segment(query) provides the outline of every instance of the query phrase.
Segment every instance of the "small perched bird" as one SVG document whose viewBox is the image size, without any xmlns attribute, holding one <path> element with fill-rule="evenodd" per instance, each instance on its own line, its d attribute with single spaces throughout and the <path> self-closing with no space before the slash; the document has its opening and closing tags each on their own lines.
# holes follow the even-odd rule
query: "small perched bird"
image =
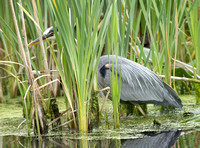
<svg viewBox="0 0 200 148">
<path fill-rule="evenodd" d="M 112 69 L 117 70 L 113 72 L 118 75 L 118 79 L 121 75 L 121 88 L 120 101 L 124 103 L 130 103 L 136 105 L 144 116 L 146 116 L 138 104 L 142 103 L 149 104 L 154 104 L 166 106 L 171 106 L 177 108 L 182 109 L 182 105 L 181 100 L 177 94 L 169 85 L 164 82 L 153 72 L 147 68 L 137 63 L 122 57 L 118 56 L 116 64 L 116 55 L 106 55 L 101 57 L 98 65 L 97 76 L 97 81 L 99 89 L 102 89 L 107 87 L 111 87 L 111 83 Z M 51 40 L 55 39 L 53 27 L 49 27 L 44 33 L 42 37 L 43 40 Z M 32 46 L 38 43 L 40 39 L 37 39 L 33 41 L 27 46 Z M 57 29 L 58 32 L 58 28 Z"/>
</svg>

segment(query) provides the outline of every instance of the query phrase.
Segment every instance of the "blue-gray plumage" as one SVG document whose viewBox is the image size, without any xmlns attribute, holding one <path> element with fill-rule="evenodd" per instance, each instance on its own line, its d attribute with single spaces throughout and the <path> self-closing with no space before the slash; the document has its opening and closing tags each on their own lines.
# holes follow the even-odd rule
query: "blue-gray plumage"
<svg viewBox="0 0 200 148">
<path fill-rule="evenodd" d="M 114 55 L 106 55 L 101 57 L 98 66 L 97 78 L 99 90 L 106 87 L 110 87 L 110 83 L 112 72 L 112 66 L 117 66 L 117 74 L 119 77 L 120 73 L 120 67 L 121 69 L 121 92 L 120 101 L 132 102 L 139 103 L 156 104 L 160 105 L 176 107 L 177 108 L 182 109 L 182 105 L 181 100 L 177 94 L 169 85 L 164 82 L 153 72 L 147 68 L 137 63 L 122 57 L 118 56 L 116 65 L 116 56 Z"/>
</svg>

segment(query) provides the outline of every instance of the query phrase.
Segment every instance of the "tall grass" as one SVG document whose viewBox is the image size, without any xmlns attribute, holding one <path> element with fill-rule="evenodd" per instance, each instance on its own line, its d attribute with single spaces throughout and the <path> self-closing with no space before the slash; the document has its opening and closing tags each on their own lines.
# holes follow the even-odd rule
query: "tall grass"
<svg viewBox="0 0 200 148">
<path fill-rule="evenodd" d="M 117 56 L 122 56 L 127 57 L 128 53 L 129 41 L 129 37 L 131 34 L 134 19 L 135 1 L 122 3 L 119 1 L 113 1 L 112 6 L 113 4 L 111 19 L 109 29 L 107 33 L 107 40 L 106 45 L 108 54 L 114 54 L 116 55 L 115 64 L 111 63 L 112 67 L 111 91 L 112 95 L 113 112 L 114 126 L 115 128 L 119 128 L 119 105 L 120 101 L 121 85 L 121 72 L 118 74 L 114 72 L 119 71 L 120 71 L 121 67 L 117 67 L 121 64 L 117 62 Z M 127 10 L 126 7 L 130 7 L 130 10 Z M 122 11 L 122 8 L 124 8 L 124 11 Z M 125 24 L 128 23 L 128 25 Z"/>
<path fill-rule="evenodd" d="M 56 24 L 58 28 L 59 32 L 59 36 L 55 36 L 58 43 L 58 48 L 60 52 L 62 57 L 62 66 L 64 73 L 66 72 L 70 75 L 73 88 L 74 96 L 74 100 L 77 105 L 78 115 L 79 131 L 87 131 L 88 127 L 87 125 L 89 100 L 91 97 L 91 93 L 98 64 L 98 63 L 104 43 L 106 31 L 111 14 L 112 7 L 108 8 L 105 13 L 102 25 L 98 33 L 98 27 L 103 6 L 103 2 L 94 1 L 94 3 L 89 3 L 89 1 L 79 2 L 69 1 L 69 3 L 62 1 L 56 1 L 56 5 L 50 3 L 48 4 L 52 7 L 48 7 L 53 10 L 53 14 L 57 18 L 54 25 Z M 69 88 L 71 84 L 69 83 L 65 86 L 67 91 L 70 92 Z M 72 101 L 73 94 L 69 92 L 69 96 Z M 62 81 L 68 81 L 68 79 L 65 79 L 61 77 Z M 74 29 L 74 25 L 76 25 L 76 32 Z M 62 73 L 62 71 L 59 72 Z"/>
<path fill-rule="evenodd" d="M 198 1 L 194 1 L 193 3 L 189 2 L 188 4 L 189 4 L 188 12 L 186 9 L 186 16 L 188 23 L 188 25 L 190 32 L 194 47 L 195 53 L 195 64 L 197 69 L 196 69 L 195 73 L 199 75 L 200 75 L 200 44 L 199 40 L 200 36 L 200 25 L 199 14 L 199 10 L 200 2 Z M 199 84 L 195 84 L 196 99 L 196 102 L 199 103 L 200 103 L 200 86 Z M 195 76 L 196 79 L 196 74 Z"/>
</svg>

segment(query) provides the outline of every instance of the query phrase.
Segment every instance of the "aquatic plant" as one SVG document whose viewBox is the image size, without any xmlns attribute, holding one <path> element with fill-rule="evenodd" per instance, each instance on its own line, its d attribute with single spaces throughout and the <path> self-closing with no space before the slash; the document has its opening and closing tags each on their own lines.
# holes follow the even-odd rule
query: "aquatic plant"
<svg viewBox="0 0 200 148">
<path fill-rule="evenodd" d="M 99 59 L 102 54 L 113 54 L 125 57 L 144 65 L 160 75 L 164 75 L 164 81 L 171 85 L 175 78 L 179 83 L 174 81 L 173 86 L 178 93 L 182 92 L 191 93 L 195 90 L 197 96 L 197 103 L 199 103 L 199 90 L 200 61 L 199 42 L 198 42 L 200 26 L 199 15 L 199 1 L 182 0 L 172 1 L 165 0 L 161 1 L 152 0 L 152 1 L 135 0 L 129 1 L 111 0 L 97 1 L 90 0 L 84 1 L 75 1 L 71 0 L 65 1 L 33 1 L 26 0 L 22 1 L 8 1 L 0 0 L 1 5 L 0 14 L 1 29 L 0 32 L 0 59 L 0 102 L 4 101 L 3 97 L 6 93 L 9 97 L 14 97 L 20 94 L 23 102 L 23 112 L 27 122 L 26 123 L 29 133 L 32 127 L 31 122 L 36 134 L 45 133 L 50 129 L 54 129 L 62 125 L 59 120 L 69 110 L 73 113 L 67 115 L 66 122 L 70 121 L 70 127 L 80 131 L 88 131 L 88 121 L 90 119 L 91 105 L 98 111 L 98 106 L 94 107 L 95 102 L 91 102 L 96 96 L 96 73 Z M 120 84 L 113 70 L 112 85 L 111 90 L 113 101 L 113 121 L 116 128 L 119 127 L 119 110 Z M 48 41 L 32 47 L 28 49 L 28 42 L 36 38 L 41 37 L 42 32 L 51 26 L 53 26 L 56 39 L 56 43 Z M 60 113 L 57 103 L 56 96 L 65 96 L 66 111 Z M 187 78 L 176 77 L 179 74 Z M 177 68 L 182 69 L 181 73 Z"/>
</svg>

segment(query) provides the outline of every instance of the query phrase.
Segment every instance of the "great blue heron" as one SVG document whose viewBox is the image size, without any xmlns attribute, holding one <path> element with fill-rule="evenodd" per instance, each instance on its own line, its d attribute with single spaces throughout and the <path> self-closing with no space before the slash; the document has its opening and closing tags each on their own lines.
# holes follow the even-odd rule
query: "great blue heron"
<svg viewBox="0 0 200 148">
<path fill-rule="evenodd" d="M 106 55 L 101 57 L 98 66 L 97 77 L 98 85 L 100 88 L 111 87 L 111 82 L 112 70 L 116 68 L 117 67 L 116 73 L 119 77 L 121 71 L 121 92 L 120 101 L 124 103 L 131 102 L 138 106 L 139 107 L 136 103 L 155 104 L 159 105 L 176 107 L 177 108 L 182 109 L 182 105 L 181 100 L 177 94 L 169 85 L 164 82 L 153 72 L 147 68 L 137 63 L 122 57 L 118 56 L 117 59 L 117 65 L 116 62 L 116 56 L 114 55 Z"/>
<path fill-rule="evenodd" d="M 115 55 L 106 55 L 101 57 L 98 65 L 97 78 L 99 88 L 102 88 L 111 87 L 111 82 L 112 68 L 114 65 L 114 69 L 117 69 L 115 73 L 118 77 L 119 76 L 121 71 L 121 92 L 120 101 L 128 103 L 129 102 L 133 103 L 139 108 L 143 115 L 145 115 L 144 114 L 138 104 L 143 103 L 148 104 L 156 104 L 166 106 L 170 106 L 182 109 L 182 105 L 181 100 L 177 94 L 169 85 L 164 82 L 153 72 L 147 68 L 137 63 L 122 57 L 118 56 L 117 59 L 117 65 L 116 63 L 116 59 Z M 53 27 L 49 27 L 44 33 L 42 37 L 43 40 L 50 39 L 55 39 Z M 38 43 L 40 39 L 36 39 L 29 44 L 29 47 L 34 45 Z"/>
</svg>

